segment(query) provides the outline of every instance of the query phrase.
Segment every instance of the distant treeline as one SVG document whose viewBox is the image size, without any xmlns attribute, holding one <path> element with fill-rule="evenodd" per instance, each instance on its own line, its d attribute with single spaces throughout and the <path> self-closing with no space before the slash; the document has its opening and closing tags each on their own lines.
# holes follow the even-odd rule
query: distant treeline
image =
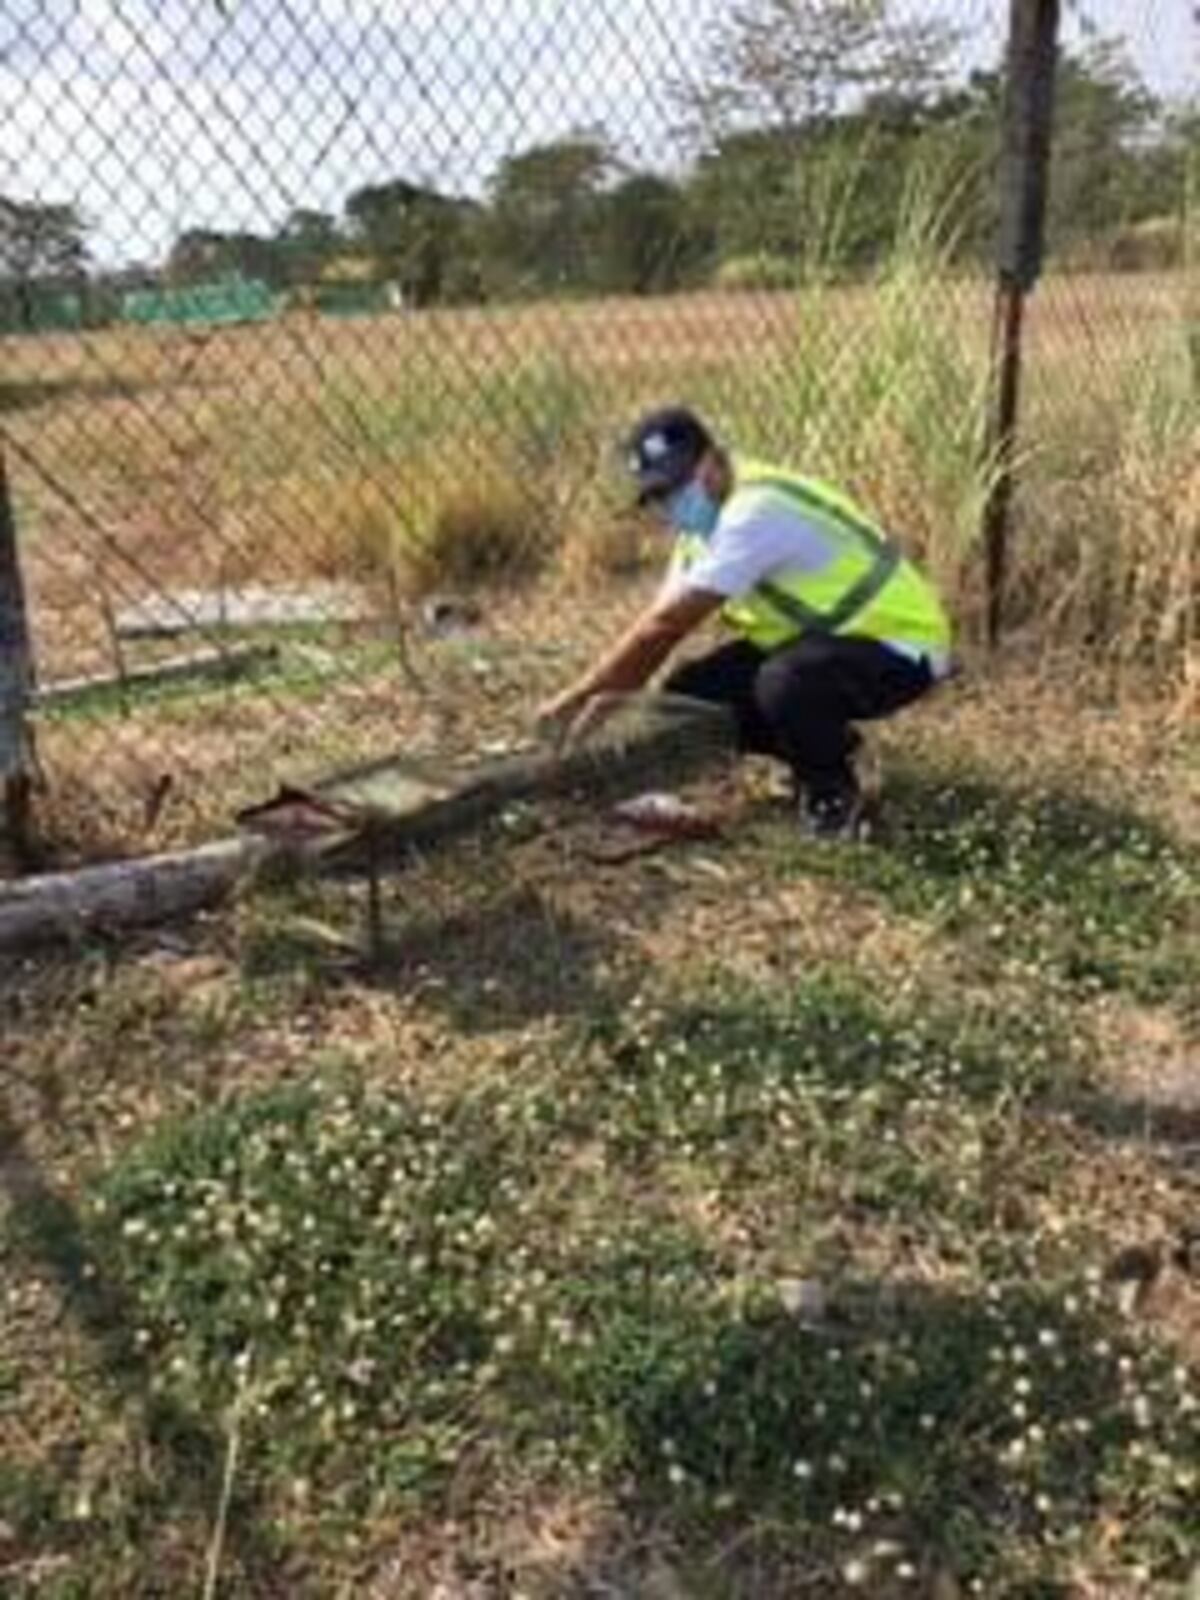
<svg viewBox="0 0 1200 1600">
<path fill-rule="evenodd" d="M 976 71 L 965 82 L 946 84 L 946 39 L 927 32 L 909 44 L 903 70 L 879 66 L 852 110 L 829 75 L 849 71 L 844 53 L 858 47 L 847 36 L 839 70 L 826 63 L 780 88 L 759 59 L 739 68 L 735 38 L 727 41 L 725 77 L 703 91 L 680 95 L 682 147 L 694 152 L 676 175 L 631 164 L 602 130 L 581 129 L 502 159 L 480 200 L 441 192 L 401 177 L 350 193 L 339 213 L 295 208 L 274 232 L 186 230 L 164 260 L 134 274 L 111 275 L 89 269 L 86 218 L 73 206 L 0 199 L 0 328 L 74 326 L 129 317 L 130 295 L 250 282 L 279 306 L 459 305 L 570 295 L 653 294 L 713 284 L 729 288 L 785 288 L 813 275 L 855 276 L 887 253 L 914 203 L 936 221 L 942 253 L 966 262 L 989 259 L 997 223 L 996 162 L 1004 84 L 1000 73 Z M 1186 248 L 1186 200 L 1200 174 L 1200 109 L 1165 106 L 1144 84 L 1118 45 L 1098 40 L 1060 62 L 1048 246 L 1057 260 L 1114 268 L 1178 265 Z"/>
</svg>

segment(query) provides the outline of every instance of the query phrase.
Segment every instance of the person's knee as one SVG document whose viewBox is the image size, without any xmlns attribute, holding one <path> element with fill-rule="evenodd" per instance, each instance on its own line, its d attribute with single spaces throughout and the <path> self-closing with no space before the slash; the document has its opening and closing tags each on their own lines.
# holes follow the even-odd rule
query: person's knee
<svg viewBox="0 0 1200 1600">
<path fill-rule="evenodd" d="M 725 644 L 709 652 L 684 661 L 666 678 L 663 686 L 665 691 L 717 703 L 742 702 L 748 697 L 761 655 L 739 641 Z"/>
<path fill-rule="evenodd" d="M 757 673 L 754 685 L 754 700 L 759 711 L 768 722 L 774 725 L 789 720 L 789 715 L 803 700 L 803 664 L 781 654 L 768 659 Z"/>
</svg>

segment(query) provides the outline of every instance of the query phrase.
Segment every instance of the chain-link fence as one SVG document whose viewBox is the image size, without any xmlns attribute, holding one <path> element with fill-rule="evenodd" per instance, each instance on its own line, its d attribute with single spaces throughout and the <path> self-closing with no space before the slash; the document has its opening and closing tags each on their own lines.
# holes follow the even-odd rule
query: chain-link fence
<svg viewBox="0 0 1200 1600">
<path fill-rule="evenodd" d="M 705 410 L 728 441 L 848 483 L 938 573 L 969 636 L 980 612 L 978 534 L 995 469 L 985 450 L 1008 0 L 407 0 L 158 0 L 0 0 L 0 411 L 38 687 L 32 718 L 49 827 L 82 850 L 203 835 L 275 783 L 393 747 L 468 749 L 515 734 L 540 693 L 569 668 L 652 550 L 612 473 L 612 441 L 641 406 L 677 396 Z M 1031 302 L 1011 622 L 1051 621 L 1054 637 L 1112 642 L 1118 657 L 1186 672 L 1195 628 L 1197 353 L 1189 208 L 1197 169 L 1196 22 L 1189 0 L 1091 0 L 1064 8 L 1046 277 Z"/>
</svg>

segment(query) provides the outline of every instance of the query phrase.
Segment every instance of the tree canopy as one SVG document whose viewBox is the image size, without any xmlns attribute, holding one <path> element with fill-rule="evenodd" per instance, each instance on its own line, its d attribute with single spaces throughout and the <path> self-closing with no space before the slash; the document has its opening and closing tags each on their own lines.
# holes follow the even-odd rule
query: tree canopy
<svg viewBox="0 0 1200 1600">
<path fill-rule="evenodd" d="M 395 284 L 409 304 L 426 305 L 598 293 L 652 294 L 717 280 L 747 282 L 757 261 L 764 283 L 797 281 L 810 271 L 859 273 L 883 256 L 895 235 L 915 168 L 934 174 L 948 196 L 954 246 L 963 256 L 988 261 L 996 229 L 996 163 L 1005 88 L 1002 70 L 955 71 L 957 36 L 949 24 L 898 18 L 891 0 L 739 0 L 699 42 L 699 83 L 673 86 L 688 162 L 674 171 L 652 170 L 629 161 L 603 128 L 581 127 L 501 156 L 479 199 L 452 194 L 400 174 L 352 190 L 337 213 L 299 204 L 271 231 L 186 228 L 172 244 L 160 274 L 168 283 L 195 284 L 236 275 L 286 290 L 350 281 Z M 1200 102 L 1167 107 L 1149 91 L 1121 44 L 1094 35 L 1061 56 L 1047 238 L 1051 259 L 1093 256 L 1137 265 L 1139 251 L 1116 249 L 1122 237 L 1168 239 L 1200 172 Z M 0 198 L 0 289 L 60 285 L 87 270 L 86 226 L 76 206 Z"/>
<path fill-rule="evenodd" d="M 699 82 L 676 83 L 674 92 L 689 125 L 705 141 L 745 128 L 801 129 L 834 117 L 856 98 L 916 102 L 932 97 L 948 74 L 958 34 L 949 23 L 935 19 L 896 18 L 889 0 L 742 0 L 710 28 Z"/>
<path fill-rule="evenodd" d="M 0 276 L 22 282 L 76 280 L 83 272 L 88 259 L 84 222 L 75 204 L 48 204 L 0 196 Z"/>
</svg>

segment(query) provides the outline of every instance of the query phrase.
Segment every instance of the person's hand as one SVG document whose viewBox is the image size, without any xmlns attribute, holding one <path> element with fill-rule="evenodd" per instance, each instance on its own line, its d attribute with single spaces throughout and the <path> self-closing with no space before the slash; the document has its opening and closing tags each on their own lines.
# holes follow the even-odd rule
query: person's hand
<svg viewBox="0 0 1200 1600">
<path fill-rule="evenodd" d="M 544 705 L 537 714 L 537 727 L 540 735 L 551 740 L 557 753 L 577 747 L 586 737 L 612 715 L 619 702 L 619 697 L 595 692 L 582 695 L 575 691 L 566 691 Z"/>
<path fill-rule="evenodd" d="M 541 705 L 535 714 L 535 726 L 539 736 L 550 740 L 556 748 L 561 748 L 568 738 L 573 723 L 585 702 L 575 691 L 566 690 Z"/>
<path fill-rule="evenodd" d="M 567 728 L 563 742 L 566 748 L 573 749 L 583 742 L 586 737 L 602 725 L 615 712 L 619 698 L 611 695 L 597 694 L 589 697 L 578 707 Z"/>
</svg>

